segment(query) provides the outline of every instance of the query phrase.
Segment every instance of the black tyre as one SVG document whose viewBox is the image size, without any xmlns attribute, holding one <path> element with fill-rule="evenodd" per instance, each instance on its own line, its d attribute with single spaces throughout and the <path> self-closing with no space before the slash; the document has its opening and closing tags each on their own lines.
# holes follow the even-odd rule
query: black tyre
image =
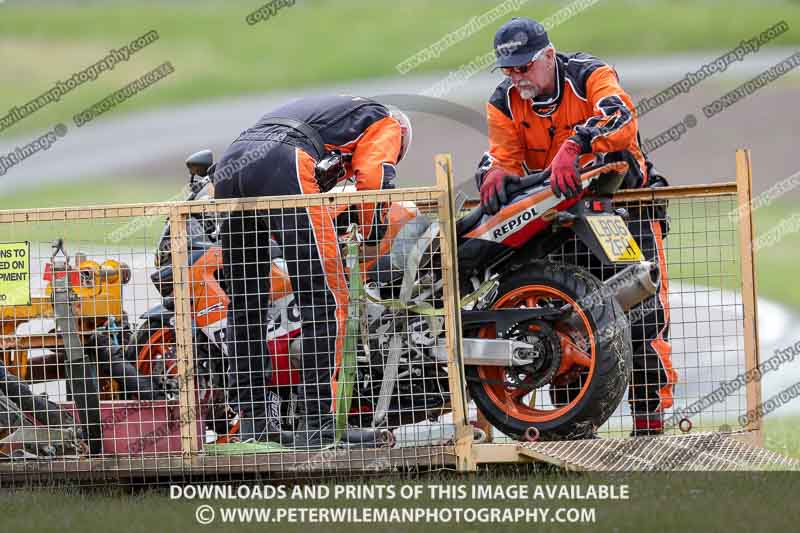
<svg viewBox="0 0 800 533">
<path fill-rule="evenodd" d="M 576 439 L 590 437 L 611 415 L 622 400 L 626 390 L 632 366 L 632 350 L 629 323 L 615 298 L 602 295 L 602 282 L 582 267 L 537 261 L 507 275 L 499 287 L 493 308 L 526 307 L 560 307 L 567 303 L 572 304 L 577 319 L 528 327 L 520 331 L 509 332 L 503 337 L 522 339 L 534 332 L 549 335 L 553 349 L 540 356 L 537 365 L 510 368 L 481 366 L 466 366 L 469 391 L 477 406 L 490 422 L 502 432 L 517 439 L 538 434 L 541 440 Z M 473 334 L 486 338 L 496 338 L 495 328 L 485 328 Z"/>
</svg>

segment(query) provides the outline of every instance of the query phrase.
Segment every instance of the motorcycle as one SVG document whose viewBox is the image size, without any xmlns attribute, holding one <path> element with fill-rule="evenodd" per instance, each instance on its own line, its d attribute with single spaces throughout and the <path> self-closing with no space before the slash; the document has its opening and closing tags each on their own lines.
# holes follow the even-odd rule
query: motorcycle
<svg viewBox="0 0 800 533">
<path fill-rule="evenodd" d="M 611 199 L 627 170 L 627 163 L 615 162 L 583 169 L 581 176 L 582 189 L 574 198 L 558 200 L 550 190 L 547 171 L 526 176 L 508 189 L 509 203 L 492 216 L 479 205 L 456 223 L 463 354 L 469 396 L 492 425 L 511 438 L 569 439 L 590 437 L 609 418 L 624 396 L 632 366 L 630 326 L 624 313 L 657 291 L 657 269 L 644 260 L 624 221 L 626 211 L 612 208 Z M 439 417 L 450 410 L 448 355 L 443 335 L 441 257 L 438 246 L 440 227 L 407 202 L 383 206 L 382 224 L 360 265 L 365 277 L 364 325 L 367 334 L 358 342 L 356 371 L 348 422 L 357 426 L 390 429 Z M 227 442 L 236 432 L 236 416 L 225 403 L 225 331 L 228 300 L 221 268 L 221 249 L 216 241 L 221 221 L 215 218 L 192 217 L 188 223 L 194 350 L 198 395 L 207 409 L 203 419 L 212 420 L 217 442 Z M 271 386 L 280 391 L 285 430 L 294 427 L 294 387 L 300 379 L 292 359 L 299 357 L 299 343 L 293 342 L 302 324 L 277 242 L 272 253 L 271 305 L 267 341 L 274 368 Z M 157 270 L 151 278 L 165 300 L 142 316 L 129 351 L 139 370 L 173 379 L 177 372 L 175 357 L 174 304 L 172 300 L 168 223 L 158 245 Z M 583 268 L 547 261 L 547 255 L 574 235 L 606 264 L 629 266 L 604 283 Z M 211 154 L 206 150 L 186 160 L 191 172 L 189 200 L 211 196 Z M 343 228 L 353 219 L 347 210 L 336 221 Z"/>
<path fill-rule="evenodd" d="M 583 168 L 580 177 L 582 188 L 573 198 L 559 199 L 550 191 L 548 170 L 523 177 L 519 184 L 508 187 L 511 202 L 492 217 L 479 206 L 457 222 L 460 279 L 467 291 L 486 286 L 486 293 L 472 309 L 462 311 L 464 363 L 469 395 L 489 422 L 507 435 L 519 439 L 561 440 L 590 438 L 611 415 L 623 399 L 632 367 L 630 324 L 625 313 L 656 292 L 660 281 L 656 266 L 645 260 L 626 224 L 627 210 L 613 208 L 611 199 L 628 170 L 628 163 L 614 162 Z M 575 237 L 606 265 L 629 266 L 603 283 L 582 267 L 547 261 L 547 256 Z"/>
</svg>

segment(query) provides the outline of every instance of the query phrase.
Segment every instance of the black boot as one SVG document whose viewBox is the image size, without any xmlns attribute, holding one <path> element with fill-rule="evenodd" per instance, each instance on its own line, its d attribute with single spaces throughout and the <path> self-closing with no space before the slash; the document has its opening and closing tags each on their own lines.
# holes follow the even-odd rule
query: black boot
<svg viewBox="0 0 800 533">
<path fill-rule="evenodd" d="M 335 444 L 335 420 L 333 414 L 317 414 L 304 417 L 299 430 L 295 432 L 294 443 L 294 448 L 304 450 L 317 450 Z M 378 429 L 368 429 L 356 428 L 348 425 L 343 432 L 337 446 L 342 447 L 348 447 L 375 448 L 389 445 L 393 440 L 388 430 Z"/>
<path fill-rule="evenodd" d="M 294 433 L 282 430 L 281 419 L 281 399 L 278 393 L 271 391 L 267 391 L 266 422 L 266 431 L 264 440 L 280 444 L 286 447 L 290 447 L 294 445 Z"/>
<path fill-rule="evenodd" d="M 240 421 L 239 442 L 271 442 L 279 444 L 285 447 L 292 447 L 294 444 L 294 434 L 280 429 L 269 429 L 267 424 L 262 420 L 258 420 L 251 418 L 242 418 Z"/>
<path fill-rule="evenodd" d="M 298 429 L 294 433 L 294 448 L 301 450 L 317 450 L 334 444 L 335 438 L 335 427 L 333 414 L 308 414 L 302 418 Z"/>
<path fill-rule="evenodd" d="M 257 405 L 252 414 L 244 413 L 241 419 L 239 435 L 240 443 L 252 440 L 259 442 L 273 442 L 288 447 L 294 446 L 294 437 L 293 433 L 282 430 L 280 420 L 280 396 L 273 391 L 267 391 L 264 405 Z"/>
</svg>

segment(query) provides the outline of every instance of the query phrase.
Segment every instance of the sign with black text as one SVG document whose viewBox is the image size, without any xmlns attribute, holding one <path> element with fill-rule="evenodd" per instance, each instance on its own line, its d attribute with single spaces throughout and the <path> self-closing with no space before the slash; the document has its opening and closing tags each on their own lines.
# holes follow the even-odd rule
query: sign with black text
<svg viewBox="0 0 800 533">
<path fill-rule="evenodd" d="M 15 243 L 0 243 L 0 305 L 7 306 L 30 305 L 31 301 L 30 281 L 29 242 L 19 242 Z"/>
</svg>

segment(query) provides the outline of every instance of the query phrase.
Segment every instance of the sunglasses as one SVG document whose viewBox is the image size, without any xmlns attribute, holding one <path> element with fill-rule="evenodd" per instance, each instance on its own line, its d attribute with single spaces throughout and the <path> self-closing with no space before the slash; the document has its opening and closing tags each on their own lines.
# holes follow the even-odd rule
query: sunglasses
<svg viewBox="0 0 800 533">
<path fill-rule="evenodd" d="M 516 67 L 503 67 L 500 69 L 503 74 L 509 77 L 512 73 L 523 74 L 527 73 L 533 64 L 533 60 L 527 64 L 522 66 Z"/>
<path fill-rule="evenodd" d="M 503 67 L 500 69 L 503 74 L 509 77 L 512 73 L 523 74 L 527 73 L 532 67 L 533 63 L 537 61 L 544 53 L 549 47 L 548 46 L 538 52 L 526 65 L 515 67 Z"/>
</svg>

